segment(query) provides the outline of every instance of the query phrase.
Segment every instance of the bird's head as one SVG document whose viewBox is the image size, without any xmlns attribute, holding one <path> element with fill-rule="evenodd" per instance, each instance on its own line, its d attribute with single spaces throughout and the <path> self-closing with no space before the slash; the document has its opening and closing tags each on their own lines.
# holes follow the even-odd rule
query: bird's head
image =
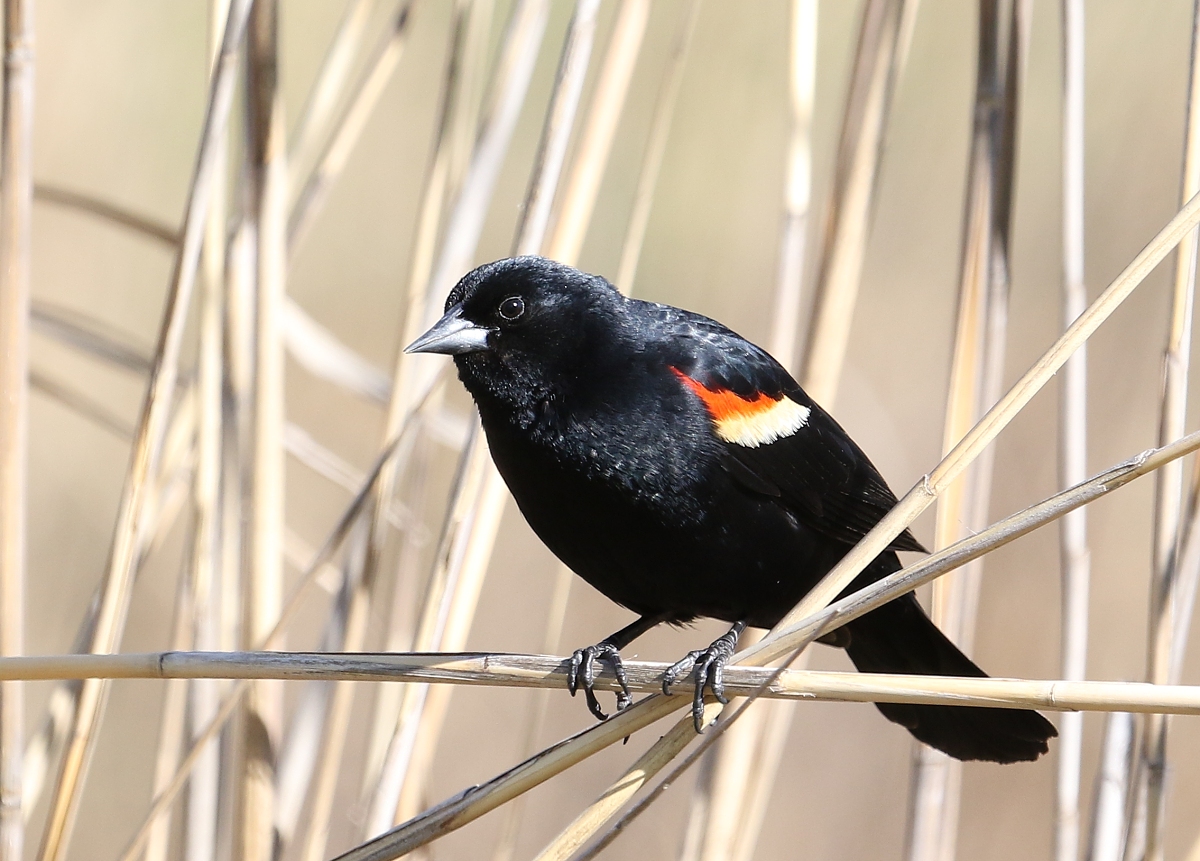
<svg viewBox="0 0 1200 861">
<path fill-rule="evenodd" d="M 453 356 L 463 382 L 475 398 L 490 395 L 515 406 L 543 396 L 585 372 L 597 356 L 596 345 L 611 341 L 624 299 L 605 279 L 541 257 L 527 256 L 499 260 L 479 267 L 462 278 L 447 297 L 444 317 L 406 348 L 407 353 L 441 353 Z"/>
</svg>

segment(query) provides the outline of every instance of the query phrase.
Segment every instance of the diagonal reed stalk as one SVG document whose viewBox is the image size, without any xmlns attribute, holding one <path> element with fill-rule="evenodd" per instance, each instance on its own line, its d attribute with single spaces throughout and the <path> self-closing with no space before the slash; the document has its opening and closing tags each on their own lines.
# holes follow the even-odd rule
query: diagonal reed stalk
<svg viewBox="0 0 1200 861">
<path fill-rule="evenodd" d="M 604 60 L 600 68 L 587 119 L 582 130 L 577 153 L 567 180 L 560 212 L 546 247 L 546 257 L 575 265 L 581 251 L 630 83 L 639 54 L 649 15 L 649 0 L 622 0 Z"/>
<path fill-rule="evenodd" d="M 202 267 L 203 287 L 201 299 L 196 389 L 197 407 L 195 468 L 192 489 L 192 541 L 188 559 L 192 583 L 193 617 L 188 620 L 197 649 L 220 649 L 220 627 L 221 475 L 224 407 L 222 385 L 224 293 L 225 287 L 228 145 L 228 134 L 216 143 L 213 196 L 206 219 Z M 188 861 L 215 861 L 220 763 L 215 746 L 206 749 L 192 776 L 187 797 L 183 856 Z M 213 680 L 196 680 L 189 686 L 187 707 L 188 737 L 192 738 L 214 716 L 222 689 L 229 685 Z M 210 4 L 209 25 L 210 80 L 216 69 L 220 39 L 230 12 L 230 0 L 215 0 Z M 153 795 L 161 794 L 171 775 L 164 775 L 153 786 Z M 173 756 L 176 771 L 180 750 Z M 156 823 L 155 827 L 167 832 L 167 827 Z"/>
<path fill-rule="evenodd" d="M 416 423 L 411 419 L 380 452 L 363 483 L 330 532 L 325 542 L 312 556 L 269 633 L 253 647 L 260 650 L 273 648 L 296 614 L 301 604 L 300 600 L 328 569 L 328 563 L 362 515 L 373 488 L 387 462 L 401 451 L 403 443 Z M 180 762 L 179 768 L 167 786 L 154 798 L 146 815 L 120 857 L 121 861 L 134 861 L 138 856 L 155 822 L 169 807 L 186 782 L 207 744 L 212 741 L 233 715 L 250 685 L 244 682 L 233 687 L 219 705 L 211 722 L 194 735 L 192 747 Z M 423 402 L 413 416 L 424 406 Z"/>
<path fill-rule="evenodd" d="M 1179 559 L 1184 532 L 1183 503 L 1183 467 L 1177 462 L 1156 477 L 1153 559 L 1148 631 L 1146 681 L 1164 683 L 1170 679 L 1172 643 L 1176 624 Z M 1163 386 L 1160 405 L 1159 441 L 1179 437 L 1186 423 L 1188 384 L 1199 235 L 1195 230 L 1181 241 L 1176 259 L 1170 317 L 1163 363 Z M 1125 858 L 1162 861 L 1165 813 L 1166 742 L 1168 722 L 1160 717 L 1148 717 L 1143 724 L 1140 755 L 1135 774 L 1132 814 Z M 1200 2 L 1193 4 L 1193 26 L 1181 196 L 1186 199 L 1200 190 Z"/>
<path fill-rule="evenodd" d="M 1002 520 L 977 535 L 965 539 L 820 610 L 804 617 L 774 639 L 792 645 L 794 651 L 821 635 L 997 547 L 1007 543 L 1171 461 L 1200 448 L 1200 431 L 1166 447 L 1149 451 L 1070 490 L 1058 494 Z M 666 697 L 656 694 L 640 701 L 601 724 L 589 728 L 488 781 L 438 805 L 395 830 L 339 857 L 338 861 L 380 861 L 402 855 L 468 823 L 624 737 L 666 716 L 674 708 L 683 707 L 685 697 Z M 769 637 L 759 649 L 769 655 L 765 660 L 751 656 L 743 663 L 757 667 L 774 658 Z M 868 677 L 851 674 L 861 684 Z M 611 686 L 612 677 L 604 675 L 602 681 Z M 1115 707 L 1126 709 L 1126 699 Z"/>
<path fill-rule="evenodd" d="M 429 264 L 444 201 L 448 148 L 448 125 L 454 113 L 468 20 L 469 4 L 457 3 L 433 153 L 423 193 L 423 203 L 414 244 L 417 250 L 410 273 L 408 323 L 422 315 L 412 312 L 426 293 Z M 333 804 L 355 692 L 353 684 L 342 681 L 333 688 L 316 764 L 311 794 L 312 799 L 301 857 L 307 861 L 320 861 L 324 856 Z M 384 467 L 370 503 L 370 516 L 358 542 L 362 568 L 350 576 L 350 592 L 345 610 L 343 650 L 360 651 L 365 641 L 370 603 L 374 592 L 386 531 L 386 519 L 395 487 L 397 460 Z M 385 440 L 394 436 L 405 419 L 409 404 L 401 382 L 404 378 L 403 358 L 397 359 L 384 436 Z M 409 342 L 408 332 L 404 331 L 401 347 Z"/>
<path fill-rule="evenodd" d="M 115 533 L 93 636 L 88 644 L 88 652 L 111 652 L 117 647 L 127 611 L 135 564 L 139 524 L 151 477 L 155 474 L 166 428 L 176 376 L 186 314 L 194 284 L 206 211 L 212 190 L 216 141 L 223 136 L 232 100 L 237 49 L 242 39 L 251 5 L 247 0 L 233 3 L 222 42 L 218 68 L 211 85 L 200 147 L 186 209 L 183 235 L 165 305 L 164 322 L 134 446 L 132 462 L 120 502 Z M 57 861 L 64 856 L 77 807 L 82 781 L 104 703 L 105 687 L 99 682 L 84 682 L 80 690 L 79 703 L 69 734 L 39 854 L 42 861 Z"/>
<path fill-rule="evenodd" d="M 342 19 L 324 58 L 314 84 L 299 115 L 288 151 L 289 189 L 294 190 L 302 187 L 304 177 L 297 171 L 317 159 L 321 143 L 345 88 L 365 35 L 366 28 L 378 0 L 350 0 L 343 13 Z"/>
<path fill-rule="evenodd" d="M 1009 247 L 1015 171 L 1015 148 L 1020 63 L 1024 54 L 1022 0 L 986 0 L 979 5 L 977 72 L 963 233 L 958 314 L 942 448 L 947 453 L 1002 393 L 1010 270 Z M 940 752 L 914 742 L 913 788 L 907 839 L 909 861 L 951 861 L 955 856 L 963 766 Z M 995 448 L 987 448 L 961 482 L 949 486 L 937 509 L 934 546 L 943 547 L 987 523 Z M 968 655 L 972 650 L 982 572 L 982 560 L 934 584 L 931 618 Z"/>
<path fill-rule="evenodd" d="M 583 128 L 553 232 L 547 242 L 546 256 L 575 266 L 587 232 L 630 83 L 643 40 L 650 6 L 642 0 L 625 0 L 620 7 L 603 63 L 600 68 L 587 118 Z M 544 651 L 557 651 L 574 576 L 569 568 L 560 564 L 556 572 L 543 643 Z M 513 856 L 524 810 L 523 797 L 509 807 L 493 852 L 493 861 L 509 861 Z M 530 698 L 520 752 L 526 758 L 534 752 L 545 718 L 548 701 L 547 692 L 539 692 Z"/>
<path fill-rule="evenodd" d="M 402 1 L 360 81 L 350 102 L 340 117 L 313 170 L 298 192 L 287 227 L 287 247 L 293 253 L 305 237 L 335 180 L 341 173 L 349 157 L 403 53 L 408 38 L 410 16 L 413 0 Z"/>
<path fill-rule="evenodd" d="M 728 728 L 708 755 L 712 761 L 703 773 L 706 779 L 697 781 L 695 793 L 706 797 L 693 800 L 687 834 L 694 835 L 685 845 L 682 861 L 722 859 L 749 861 L 753 854 L 794 712 L 781 704 L 765 703 L 751 713 L 742 715 L 737 726 Z M 817 7 L 815 0 L 792 0 L 789 55 L 789 89 L 791 100 L 791 135 L 788 150 L 783 219 L 774 307 L 767 345 L 769 352 L 790 368 L 797 349 L 802 304 L 801 291 L 809 217 L 812 165 L 811 123 L 816 79 Z M 818 322 L 848 336 L 851 328 L 827 315 Z M 832 403 L 836 391 L 808 391 L 820 403 Z M 828 338 L 815 338 L 828 348 L 844 352 L 848 344 Z M 831 304 L 852 315 L 855 302 Z M 801 364 L 808 368 L 821 362 L 808 355 Z M 827 289 L 836 289 L 842 285 L 826 284 Z"/>
<path fill-rule="evenodd" d="M 633 208 L 630 214 L 615 282 L 626 294 L 632 294 L 634 281 L 659 175 L 682 80 L 687 57 L 701 6 L 701 0 L 688 0 L 681 15 L 657 95 L 651 127 L 639 172 Z"/>
<path fill-rule="evenodd" d="M 3 117 L 0 121 L 0 349 L 0 390 L 5 394 L 0 405 L 0 656 L 20 655 L 24 650 L 26 545 L 26 505 L 29 386 L 28 382 L 30 305 L 32 174 L 32 129 L 34 105 L 33 4 L 24 0 L 6 0 L 4 7 L 4 48 Z M 0 861 L 21 861 L 24 851 L 24 821 L 22 807 L 25 697 L 21 683 L 0 683 Z"/>
<path fill-rule="evenodd" d="M 481 123 L 478 141 L 446 227 L 444 243 L 431 269 L 434 229 L 431 197 L 421 217 L 427 222 L 426 241 L 420 244 L 414 257 L 414 274 L 428 279 L 422 296 L 418 276 L 410 282 L 410 299 L 405 332 L 420 332 L 436 318 L 442 294 L 448 289 L 450 280 L 458 277 L 468 267 L 481 232 L 483 220 L 526 93 L 550 11 L 545 0 L 524 0 L 514 6 L 497 61 L 492 103 Z M 377 764 L 372 756 L 367 763 L 367 790 L 371 798 L 366 828 L 384 830 L 391 824 L 402 793 L 404 765 L 410 760 L 417 727 L 412 721 L 422 711 L 415 705 L 426 693 L 405 689 L 397 700 L 377 699 L 374 735 L 370 750 L 382 752 Z M 407 406 L 432 389 L 433 366 L 403 357 L 399 361 L 396 387 Z M 428 608 L 438 605 L 444 597 L 433 587 L 427 588 L 423 616 L 430 618 Z M 448 519 L 456 509 L 463 510 L 451 497 Z M 449 535 L 449 522 L 443 525 L 443 536 Z M 465 547 L 455 558 L 464 559 Z M 439 552 L 438 565 L 445 557 Z"/>
<path fill-rule="evenodd" d="M 490 460 L 482 434 L 478 432 L 464 453 L 458 487 L 452 495 L 451 514 L 445 524 L 433 582 L 446 584 L 444 588 L 429 590 L 417 642 L 425 630 L 441 650 L 461 648 L 469 629 L 507 497 L 506 487 Z M 554 199 L 583 87 L 595 33 L 599 0 L 578 0 L 568 29 L 514 246 L 514 254 L 537 253 L 544 246 Z M 400 719 L 387 754 L 378 790 L 373 798 L 368 828 L 373 835 L 416 813 L 422 800 L 448 699 L 443 692 L 430 696 L 427 687 L 414 686 L 403 694 Z"/>
<path fill-rule="evenodd" d="M 865 253 L 886 126 L 897 73 L 907 0 L 868 0 L 863 9 L 857 46 L 840 136 L 832 193 L 823 218 L 821 260 L 816 279 L 808 364 L 802 371 L 809 386 L 817 391 L 835 391 L 845 353 L 838 345 L 846 343 Z"/>
<path fill-rule="evenodd" d="M 1063 226 L 1063 326 L 1069 326 L 1087 306 L 1084 247 L 1084 85 L 1085 57 L 1083 0 L 1065 0 L 1061 3 L 1063 100 L 1062 114 Z M 1081 509 L 1065 517 L 1060 523 L 1060 553 L 1062 576 L 1062 646 L 1061 671 L 1063 679 L 1082 680 L 1086 673 L 1090 572 L 1086 511 Z M 1083 732 L 1082 714 L 1066 713 L 1059 720 L 1058 765 L 1055 814 L 1055 861 L 1078 861 L 1080 841 L 1080 791 Z M 1064 488 L 1077 484 L 1086 474 L 1087 450 L 1087 361 L 1085 344 L 1065 365 L 1060 391 L 1059 482 Z"/>
</svg>

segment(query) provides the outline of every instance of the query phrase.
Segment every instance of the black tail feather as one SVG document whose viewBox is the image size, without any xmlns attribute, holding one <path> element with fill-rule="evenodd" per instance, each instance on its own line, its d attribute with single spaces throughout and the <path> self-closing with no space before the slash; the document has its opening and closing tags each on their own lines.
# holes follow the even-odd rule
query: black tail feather
<svg viewBox="0 0 1200 861">
<path fill-rule="evenodd" d="M 1017 709 L 880 703 L 876 705 L 886 718 L 905 727 L 919 740 L 959 760 L 983 760 L 1005 763 L 1034 760 L 1048 751 L 1048 739 L 1058 735 L 1053 725 L 1037 712 Z M 924 613 L 912 594 L 891 602 L 847 624 L 848 642 L 843 644 L 854 664 L 863 672 L 987 677 L 984 673 L 951 642 Z"/>
</svg>

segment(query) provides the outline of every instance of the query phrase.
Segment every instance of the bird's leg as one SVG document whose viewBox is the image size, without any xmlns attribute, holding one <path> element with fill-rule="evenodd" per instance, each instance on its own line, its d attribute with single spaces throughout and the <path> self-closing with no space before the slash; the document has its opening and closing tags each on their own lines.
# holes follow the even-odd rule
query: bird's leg
<svg viewBox="0 0 1200 861">
<path fill-rule="evenodd" d="M 735 622 L 728 632 L 715 640 L 707 649 L 691 651 L 664 673 L 662 685 L 664 694 L 669 695 L 671 686 L 694 669 L 695 685 L 693 707 L 693 716 L 696 733 L 703 733 L 704 692 L 707 687 L 721 704 L 726 704 L 728 700 L 724 693 L 723 678 L 723 668 L 734 653 L 740 636 L 748 625 L 745 621 Z"/>
<path fill-rule="evenodd" d="M 667 615 L 645 615 L 631 624 L 609 636 L 595 645 L 576 650 L 572 656 L 567 682 L 570 693 L 573 697 L 579 688 L 583 688 L 589 709 L 598 720 L 607 719 L 594 692 L 596 672 L 595 661 L 602 660 L 609 662 L 620 686 L 617 696 L 617 711 L 622 710 L 631 703 L 632 699 L 619 651 L 639 636 L 667 619 Z"/>
</svg>

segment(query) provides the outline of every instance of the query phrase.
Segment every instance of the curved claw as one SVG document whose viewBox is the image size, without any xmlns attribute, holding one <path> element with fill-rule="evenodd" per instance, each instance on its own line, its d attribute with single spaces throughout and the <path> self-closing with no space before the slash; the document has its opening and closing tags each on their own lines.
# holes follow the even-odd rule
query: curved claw
<svg viewBox="0 0 1200 861">
<path fill-rule="evenodd" d="M 617 710 L 621 711 L 632 703 L 632 697 L 628 686 L 627 677 L 617 647 L 605 640 L 598 644 L 577 650 L 573 653 L 567 681 L 568 690 L 573 697 L 581 687 L 583 689 L 588 708 L 598 720 L 605 720 L 609 717 L 602 709 L 595 695 L 594 686 L 596 675 L 596 661 L 603 660 L 610 664 L 621 688 L 617 693 Z"/>
<path fill-rule="evenodd" d="M 663 693 L 669 695 L 671 686 L 691 670 L 695 683 L 692 711 L 695 729 L 698 734 L 704 731 L 704 693 L 707 688 L 721 704 L 728 704 L 728 699 L 725 694 L 723 680 L 724 667 L 734 653 L 740 635 L 746 626 L 742 621 L 734 625 L 730 631 L 715 640 L 707 649 L 691 651 L 667 670 L 663 677 Z"/>
</svg>

